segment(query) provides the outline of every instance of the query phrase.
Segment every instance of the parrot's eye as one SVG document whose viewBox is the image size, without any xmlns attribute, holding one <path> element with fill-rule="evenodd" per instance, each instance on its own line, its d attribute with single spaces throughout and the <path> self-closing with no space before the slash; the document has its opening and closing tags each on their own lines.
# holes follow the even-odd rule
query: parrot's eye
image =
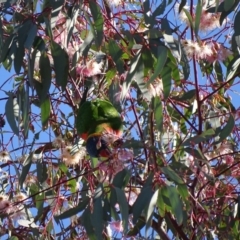
<svg viewBox="0 0 240 240">
<path fill-rule="evenodd" d="M 119 139 L 115 141 L 114 141 L 112 145 L 114 148 L 121 147 L 123 143 L 123 139 Z"/>
</svg>

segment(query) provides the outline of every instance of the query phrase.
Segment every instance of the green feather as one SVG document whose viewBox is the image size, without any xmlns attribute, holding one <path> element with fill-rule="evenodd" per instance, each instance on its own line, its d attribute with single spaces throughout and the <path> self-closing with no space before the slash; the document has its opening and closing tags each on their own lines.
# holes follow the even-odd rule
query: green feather
<svg viewBox="0 0 240 240">
<path fill-rule="evenodd" d="M 109 101 L 100 99 L 96 99 L 96 100 L 89 102 L 91 101 L 86 101 L 80 106 L 77 117 L 77 121 L 76 125 L 78 133 L 79 134 L 90 134 L 99 133 L 101 134 L 104 129 L 106 125 L 110 128 L 116 131 L 121 131 L 122 129 L 122 121 L 120 116 L 118 112 L 115 108 Z"/>
</svg>

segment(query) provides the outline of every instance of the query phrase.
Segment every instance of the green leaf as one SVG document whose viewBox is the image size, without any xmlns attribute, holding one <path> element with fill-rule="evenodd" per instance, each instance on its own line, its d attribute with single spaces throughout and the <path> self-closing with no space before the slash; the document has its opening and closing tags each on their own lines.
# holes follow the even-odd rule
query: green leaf
<svg viewBox="0 0 240 240">
<path fill-rule="evenodd" d="M 23 130 L 24 138 L 27 139 L 28 135 L 29 127 L 29 123 L 30 119 L 29 114 L 30 110 L 29 97 L 29 89 L 28 85 L 24 86 L 25 85 L 20 85 L 18 89 L 17 96 L 18 102 L 22 113 L 21 117 L 23 124 Z M 25 89 L 26 86 L 26 91 Z"/>
<path fill-rule="evenodd" d="M 60 45 L 53 41 L 51 43 L 51 51 L 54 63 L 54 68 L 56 75 L 56 83 L 63 88 L 61 89 L 64 90 L 65 90 L 67 84 L 69 67 L 69 59 L 68 55 L 64 49 L 62 49 Z"/>
<path fill-rule="evenodd" d="M 22 187 L 27 175 L 28 175 L 32 162 L 32 152 L 24 162 L 23 165 L 22 172 L 19 179 L 19 185 Z"/>
<path fill-rule="evenodd" d="M 168 176 L 174 183 L 179 184 L 184 184 L 184 182 L 173 169 L 168 166 L 164 167 L 162 167 L 161 170 L 164 174 Z"/>
<path fill-rule="evenodd" d="M 127 234 L 127 237 L 136 236 L 145 225 L 145 219 L 142 217 L 140 217 L 137 222 L 138 223 L 134 224 L 133 228 L 131 228 Z"/>
<path fill-rule="evenodd" d="M 208 140 L 215 136 L 215 131 L 212 129 L 208 129 L 208 130 L 204 132 L 200 135 L 199 135 L 192 137 L 191 137 L 185 141 L 182 145 L 183 146 L 191 145 L 195 145 Z"/>
<path fill-rule="evenodd" d="M 89 205 L 88 207 L 84 212 L 81 217 L 81 222 L 83 226 L 84 226 L 88 236 L 89 240 L 98 240 L 91 222 L 91 213 Z"/>
<path fill-rule="evenodd" d="M 41 162 L 37 162 L 37 167 L 36 165 L 37 171 L 37 178 L 40 184 L 41 183 L 42 183 L 47 180 L 48 176 L 47 171 L 48 173 L 47 165 L 45 163 Z"/>
<path fill-rule="evenodd" d="M 33 25 L 32 20 L 28 19 L 30 20 L 25 21 L 18 30 L 18 34 L 17 35 L 15 45 L 16 43 L 16 48 L 14 54 L 14 67 L 17 74 L 19 74 L 23 64 L 23 58 L 25 54 L 25 49 L 24 45 L 30 31 L 32 26 Z"/>
<path fill-rule="evenodd" d="M 227 124 L 224 126 L 219 135 L 220 139 L 218 140 L 219 144 L 221 142 L 229 136 L 232 132 L 234 128 L 235 124 L 234 117 L 233 118 L 232 114 L 230 114 Z"/>
<path fill-rule="evenodd" d="M 125 188 L 129 182 L 131 175 L 130 171 L 124 168 L 124 169 L 116 174 L 113 180 L 112 185 L 119 188 Z"/>
<path fill-rule="evenodd" d="M 148 205 L 152 197 L 154 192 L 153 193 L 152 186 L 147 186 L 143 188 L 142 189 L 142 190 L 135 202 L 134 202 L 132 210 L 133 216 L 133 223 L 135 224 L 140 216 L 145 207 Z"/>
<path fill-rule="evenodd" d="M 186 4 L 187 2 L 187 0 L 182 0 L 179 6 L 179 13 L 180 13 Z"/>
<path fill-rule="evenodd" d="M 217 80 L 219 83 L 223 83 L 223 73 L 222 68 L 219 62 L 217 61 L 216 60 L 213 64 L 213 68 L 217 78 Z"/>
<path fill-rule="evenodd" d="M 116 41 L 110 39 L 108 45 L 109 53 L 111 57 L 112 57 L 114 62 L 115 62 L 118 73 L 120 74 L 124 73 L 124 63 L 122 59 L 123 52 L 121 48 L 120 48 L 116 42 Z"/>
<path fill-rule="evenodd" d="M 77 6 L 73 9 L 72 14 L 72 15 L 70 23 L 69 22 L 67 33 L 68 33 L 67 37 L 66 46 L 65 46 L 67 49 L 67 45 L 68 46 L 71 39 L 73 35 L 73 30 L 74 30 L 77 18 L 79 16 L 79 12 L 80 10 Z"/>
<path fill-rule="evenodd" d="M 103 37 L 103 28 L 104 20 L 102 14 L 102 12 L 100 8 L 96 2 L 91 0 L 91 1 L 88 2 L 90 10 L 91 11 L 94 22 L 94 29 L 96 33 L 96 36 L 95 41 L 99 49 L 102 43 Z"/>
<path fill-rule="evenodd" d="M 236 35 L 239 36 L 240 34 L 239 21 L 240 23 L 240 11 L 238 11 L 234 19 L 234 30 Z"/>
<path fill-rule="evenodd" d="M 42 52 L 41 55 L 39 62 L 41 81 L 42 82 L 35 82 L 35 86 L 39 99 L 41 103 L 45 101 L 48 95 L 50 86 L 51 86 L 51 79 L 52 77 L 51 72 L 52 70 L 50 65 L 50 61 L 46 52 Z"/>
<path fill-rule="evenodd" d="M 124 232 L 126 233 L 128 230 L 128 204 L 124 191 L 122 189 L 115 187 L 114 187 L 116 194 L 117 198 L 117 202 L 119 203 L 120 210 L 122 217 Z"/>
<path fill-rule="evenodd" d="M 4 43 L 1 50 L 0 63 L 4 62 L 8 56 L 10 49 L 16 36 L 15 34 L 11 34 L 4 42 Z"/>
<path fill-rule="evenodd" d="M 81 45 L 79 49 L 80 54 L 82 51 L 82 55 L 85 57 L 87 57 L 88 53 L 89 50 L 93 42 L 94 38 L 94 36 L 92 32 L 90 31 L 89 31 L 87 36 L 83 43 Z M 78 62 L 78 59 L 77 60 Z"/>
<path fill-rule="evenodd" d="M 25 49 L 22 41 L 19 41 L 18 38 L 17 39 L 14 43 L 15 44 L 14 61 L 14 67 L 16 74 L 20 74 L 21 68 L 22 68 L 23 60 L 25 53 Z"/>
<path fill-rule="evenodd" d="M 183 11 L 186 15 L 190 24 L 191 28 L 194 29 L 193 21 L 192 17 L 188 11 L 184 8 L 182 9 Z"/>
<path fill-rule="evenodd" d="M 162 1 L 158 7 L 156 8 L 152 14 L 153 19 L 154 18 L 164 13 L 166 6 L 166 0 L 162 0 Z"/>
<path fill-rule="evenodd" d="M 36 195 L 35 194 L 34 199 L 36 203 L 36 207 L 38 211 L 37 216 L 41 217 L 40 216 L 42 215 L 44 206 L 45 198 L 45 193 L 41 193 Z M 36 217 L 35 220 L 36 222 Z"/>
<path fill-rule="evenodd" d="M 50 115 L 51 106 L 50 99 L 47 97 L 41 104 L 41 118 L 43 130 L 46 126 L 47 128 L 48 122 Z"/>
<path fill-rule="evenodd" d="M 89 202 L 89 198 L 85 198 L 84 200 L 80 201 L 76 207 L 71 208 L 67 210 L 61 214 L 57 216 L 54 217 L 59 220 L 60 220 L 72 217 L 72 216 L 76 215 L 81 212 L 85 209 Z"/>
<path fill-rule="evenodd" d="M 194 20 L 195 25 L 194 27 L 195 35 L 198 36 L 199 27 L 202 13 L 202 1 L 198 1 L 198 3 L 196 9 L 195 22 Z"/>
<path fill-rule="evenodd" d="M 37 25 L 32 22 L 31 21 L 30 31 L 29 29 L 27 37 L 24 43 L 24 47 L 28 49 L 31 49 L 32 46 L 38 31 Z"/>
<path fill-rule="evenodd" d="M 12 236 L 8 239 L 11 240 L 19 240 L 19 238 L 15 236 Z"/>
<path fill-rule="evenodd" d="M 158 198 L 157 203 L 158 211 L 160 216 L 163 217 L 165 216 L 165 205 L 162 194 L 162 191 L 161 188 L 158 192 Z"/>
<path fill-rule="evenodd" d="M 183 221 L 183 204 L 175 187 L 171 186 L 168 186 L 167 188 L 168 190 L 169 200 L 171 204 L 172 208 L 172 213 L 175 215 L 178 225 L 181 225 Z"/>
<path fill-rule="evenodd" d="M 139 67 L 142 66 L 141 55 L 140 50 L 134 57 L 131 61 L 130 66 L 130 68 L 125 80 L 122 86 L 121 99 L 124 100 L 126 96 L 127 95 L 132 82 L 134 80 L 135 74 L 139 72 L 141 73 L 141 71 L 139 71 Z"/>
<path fill-rule="evenodd" d="M 235 0 L 225 0 L 224 3 L 224 9 L 225 11 L 229 11 L 233 6 L 235 2 Z"/>
<path fill-rule="evenodd" d="M 166 47 L 162 46 L 158 46 L 158 57 L 156 65 L 154 69 L 154 73 L 151 77 L 147 83 L 147 85 L 148 85 L 154 81 L 158 76 L 164 68 L 165 62 L 166 64 L 167 57 L 167 53 L 168 51 Z"/>
<path fill-rule="evenodd" d="M 19 136 L 19 130 L 15 120 L 16 112 L 16 106 L 17 108 L 16 103 L 18 102 L 14 101 L 13 102 L 14 95 L 12 93 L 8 93 L 9 96 L 5 106 L 5 111 L 7 120 L 14 134 L 17 134 L 15 135 Z M 18 112 L 17 115 L 18 117 Z"/>
<path fill-rule="evenodd" d="M 153 195 L 151 199 L 147 208 L 146 221 L 146 227 L 145 236 L 147 240 L 148 232 L 150 229 L 152 222 L 152 217 L 157 203 L 159 191 L 158 188 Z"/>
<path fill-rule="evenodd" d="M 227 11 L 225 10 L 222 11 L 219 21 L 221 26 L 224 20 L 229 14 L 233 12 L 234 9 L 238 6 L 239 0 L 235 0 L 234 3 L 230 6 L 230 4 L 227 4 L 227 7 L 229 7 L 230 7 L 229 9 Z M 225 2 L 229 1 L 227 0 L 226 0 L 220 4 L 219 8 L 221 8 L 222 4 L 224 5 L 223 7 L 225 8 Z M 230 0 L 231 3 L 232 0 Z"/>
<path fill-rule="evenodd" d="M 162 131 L 163 127 L 163 112 L 162 103 L 161 99 L 157 96 L 158 97 L 154 97 L 153 101 L 154 117 L 156 122 L 156 126 L 158 131 Z"/>
<path fill-rule="evenodd" d="M 149 0 L 145 0 L 144 2 L 143 0 L 143 8 L 144 20 L 145 24 L 150 24 L 150 26 L 153 22 L 152 23 L 153 19 L 151 15 L 149 15 L 150 9 L 150 2 Z"/>
<path fill-rule="evenodd" d="M 104 225 L 103 222 L 103 212 L 102 201 L 103 191 L 102 184 L 99 184 L 96 190 L 95 191 L 93 201 L 93 211 L 91 215 L 91 222 L 95 231 L 95 232 L 97 239 L 101 239 L 102 237 L 102 233 Z"/>
<path fill-rule="evenodd" d="M 181 57 L 180 56 L 179 49 L 179 45 L 180 43 L 176 41 L 172 34 L 172 30 L 169 21 L 165 18 L 163 18 L 161 24 L 164 39 L 167 44 L 167 45 L 171 51 L 173 53 L 174 57 L 172 55 L 172 62 L 174 62 L 176 64 L 176 59 L 179 63 Z M 175 67 L 176 69 L 178 68 L 177 64 Z M 168 56 L 170 52 L 168 50 Z M 173 70 L 175 70 L 174 68 Z"/>
<path fill-rule="evenodd" d="M 178 192 L 184 201 L 187 201 L 189 196 L 189 194 L 187 186 L 184 184 L 179 184 L 177 187 Z"/>
<path fill-rule="evenodd" d="M 142 59 L 144 66 L 144 76 L 147 76 L 149 72 L 149 71 L 153 70 L 154 63 L 154 59 L 152 54 L 150 50 L 149 52 L 149 49 L 145 47 L 143 47 L 141 56 L 142 58 Z"/>
<path fill-rule="evenodd" d="M 164 98 L 167 99 L 170 93 L 171 89 L 171 72 L 172 72 L 170 67 L 166 66 L 165 66 L 161 74 L 162 79 L 163 87 Z"/>
<path fill-rule="evenodd" d="M 232 60 L 228 66 L 227 77 L 226 76 L 226 81 L 233 80 L 234 80 L 234 79 L 236 76 L 238 68 L 240 64 L 240 59 L 239 57 L 237 58 L 235 60 L 235 58 Z"/>
<path fill-rule="evenodd" d="M 138 64 L 138 68 L 134 76 L 134 79 L 137 85 L 137 86 L 139 89 L 143 98 L 148 100 L 149 102 L 151 99 L 152 95 L 150 93 L 145 81 L 144 80 L 144 65 L 142 59 L 143 58 L 140 58 Z"/>
<path fill-rule="evenodd" d="M 180 63 L 183 69 L 183 71 L 184 79 L 188 79 L 188 78 L 190 74 L 190 68 L 189 61 L 186 54 L 185 50 L 181 42 L 178 44 L 180 44 L 181 50 L 181 59 Z"/>
<path fill-rule="evenodd" d="M 67 182 L 67 186 L 69 187 L 71 192 L 73 193 L 77 192 L 76 191 L 77 182 L 76 179 L 72 179 Z M 70 173 L 69 175 L 71 175 Z"/>
</svg>

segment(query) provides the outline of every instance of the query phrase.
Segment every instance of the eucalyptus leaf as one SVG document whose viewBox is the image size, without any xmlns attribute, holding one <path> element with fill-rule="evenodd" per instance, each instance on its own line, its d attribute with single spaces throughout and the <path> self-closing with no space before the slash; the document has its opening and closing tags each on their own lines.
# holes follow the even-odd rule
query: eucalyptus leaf
<svg viewBox="0 0 240 240">
<path fill-rule="evenodd" d="M 5 111 L 7 120 L 14 134 L 17 134 L 15 135 L 19 136 L 19 129 L 16 122 L 15 118 L 15 114 L 16 114 L 14 110 L 16 106 L 17 105 L 15 105 L 13 100 L 14 96 L 12 93 L 8 93 L 9 96 L 5 106 Z"/>
<path fill-rule="evenodd" d="M 51 43 L 51 51 L 54 63 L 54 68 L 56 75 L 56 81 L 58 85 L 62 87 L 62 90 L 65 90 L 67 83 L 68 79 L 69 63 L 69 58 L 67 53 L 60 45 L 53 41 Z"/>
</svg>

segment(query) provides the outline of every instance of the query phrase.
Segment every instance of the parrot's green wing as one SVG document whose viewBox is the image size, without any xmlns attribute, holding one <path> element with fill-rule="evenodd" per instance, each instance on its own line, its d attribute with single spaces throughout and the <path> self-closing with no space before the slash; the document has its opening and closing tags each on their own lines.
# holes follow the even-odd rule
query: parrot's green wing
<svg viewBox="0 0 240 240">
<path fill-rule="evenodd" d="M 84 139 L 86 140 L 87 135 L 86 135 L 89 130 L 91 127 L 94 121 L 93 114 L 94 114 L 93 107 L 92 103 L 87 101 L 88 102 L 84 102 L 80 107 L 78 111 L 77 119 L 76 124 L 77 131 L 80 136 Z"/>
<path fill-rule="evenodd" d="M 120 131 L 122 130 L 122 121 L 120 116 L 118 112 L 112 104 L 108 101 L 100 99 L 97 99 L 93 101 L 87 101 L 83 103 L 80 107 L 78 112 L 77 121 L 76 125 L 78 133 L 82 138 L 86 139 L 89 133 L 90 134 L 97 133 L 101 133 L 102 129 L 101 126 L 108 126 L 109 129 Z"/>
</svg>

